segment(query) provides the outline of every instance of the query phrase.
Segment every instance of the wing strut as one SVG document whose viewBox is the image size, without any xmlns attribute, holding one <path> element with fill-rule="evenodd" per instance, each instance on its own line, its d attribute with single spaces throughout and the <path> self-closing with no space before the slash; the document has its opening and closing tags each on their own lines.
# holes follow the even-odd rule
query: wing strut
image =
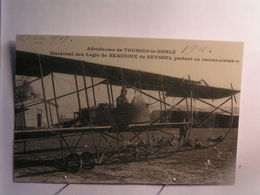
<svg viewBox="0 0 260 195">
<path fill-rule="evenodd" d="M 47 123 L 48 128 L 50 127 L 48 114 L 47 105 L 46 96 L 44 84 L 43 77 L 42 65 L 41 62 L 40 55 L 38 55 L 39 66 L 41 79 L 41 83 L 43 92 L 44 101 L 45 111 Z"/>
</svg>

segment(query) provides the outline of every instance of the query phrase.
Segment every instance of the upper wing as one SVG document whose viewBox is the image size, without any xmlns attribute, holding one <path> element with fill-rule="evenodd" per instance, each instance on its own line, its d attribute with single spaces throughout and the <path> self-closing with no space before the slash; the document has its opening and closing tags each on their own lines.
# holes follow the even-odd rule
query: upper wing
<svg viewBox="0 0 260 195">
<path fill-rule="evenodd" d="M 167 91 L 166 96 L 183 97 L 190 97 L 192 92 L 192 97 L 196 98 L 215 99 L 227 97 L 239 93 L 239 91 L 230 89 L 220 88 L 202 85 L 200 82 L 157 74 L 148 72 L 141 71 L 98 64 L 77 60 L 32 53 L 20 51 L 16 51 L 16 74 L 29 76 L 40 77 L 42 72 L 43 76 L 45 76 L 52 72 L 71 74 L 82 75 L 103 78 L 109 83 L 113 85 L 132 87 L 145 90 Z M 41 64 L 42 69 L 39 68 Z"/>
</svg>

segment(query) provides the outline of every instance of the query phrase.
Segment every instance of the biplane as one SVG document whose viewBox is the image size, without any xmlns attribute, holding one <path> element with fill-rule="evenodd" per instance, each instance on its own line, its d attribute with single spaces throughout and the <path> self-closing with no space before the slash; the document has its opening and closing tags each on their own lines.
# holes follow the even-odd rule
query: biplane
<svg viewBox="0 0 260 195">
<path fill-rule="evenodd" d="M 164 157 L 182 149 L 189 139 L 192 129 L 202 127 L 216 113 L 227 116 L 230 121 L 227 126 L 227 131 L 219 137 L 217 142 L 209 145 L 200 146 L 200 148 L 210 147 L 217 144 L 226 138 L 233 124 L 235 95 L 240 92 L 232 88 L 228 89 L 209 86 L 205 81 L 194 81 L 190 79 L 179 78 L 158 74 L 101 64 L 92 63 L 84 61 L 21 51 L 16 50 L 16 75 L 35 78 L 28 82 L 16 87 L 17 92 L 25 86 L 36 82 L 40 82 L 42 97 L 36 101 L 27 103 L 23 97 L 18 97 L 16 101 L 16 114 L 23 116 L 23 125 L 16 124 L 16 128 L 14 132 L 15 143 L 23 143 L 56 137 L 59 141 L 61 158 L 67 170 L 72 171 L 78 171 L 82 168 L 91 169 L 97 164 L 130 161 L 134 161 Z M 77 110 L 72 118 L 66 121 L 61 116 L 61 108 L 59 101 L 63 98 L 73 94 L 77 96 Z M 71 75 L 74 79 L 74 90 L 64 94 L 57 94 L 58 88 L 54 78 L 57 73 Z M 42 121 L 41 115 L 37 115 L 37 125 L 33 127 L 26 126 L 25 112 L 40 104 L 44 105 L 45 125 Z M 138 96 L 131 102 L 126 102 L 120 106 L 114 93 L 116 87 L 118 91 L 125 89 L 134 91 Z M 195 120 L 198 114 L 194 109 L 194 102 L 199 102 L 211 108 L 207 115 L 199 120 Z M 152 118 L 149 114 L 148 108 L 150 104 L 146 103 L 144 97 L 149 98 L 159 105 L 159 111 Z M 107 102 L 98 102 L 96 88 L 101 85 L 105 88 Z M 46 77 L 50 78 L 52 97 L 46 95 Z M 77 147 L 85 135 L 87 142 L 83 151 L 77 151 Z M 67 139 L 71 136 L 78 136 L 73 143 Z M 222 101 L 217 105 L 213 104 L 213 99 Z M 178 108 L 181 103 L 185 105 L 185 110 Z M 79 87 L 79 77 L 83 83 L 83 87 Z M 178 99 L 174 103 L 170 103 L 171 98 Z M 223 107 L 229 103 L 229 110 Z M 90 105 L 90 95 L 92 99 L 92 105 Z M 94 79 L 100 79 L 95 84 Z M 54 115 L 51 106 L 55 109 Z M 82 99 L 84 93 L 84 106 Z M 90 82 L 85 81 L 88 77 Z M 191 147 L 196 147 L 196 144 Z"/>
</svg>

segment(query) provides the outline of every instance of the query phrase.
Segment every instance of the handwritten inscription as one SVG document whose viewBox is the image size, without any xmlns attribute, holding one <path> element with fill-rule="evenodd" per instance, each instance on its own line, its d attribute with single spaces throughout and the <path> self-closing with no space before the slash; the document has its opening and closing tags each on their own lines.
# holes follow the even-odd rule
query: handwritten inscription
<svg viewBox="0 0 260 195">
<path fill-rule="evenodd" d="M 25 42 L 31 41 L 34 44 L 38 45 L 45 44 L 47 42 L 49 42 L 51 45 L 58 44 L 56 43 L 61 44 L 65 44 L 63 43 L 71 41 L 69 36 L 44 36 L 28 35 L 21 35 L 18 37 L 20 41 Z"/>
<path fill-rule="evenodd" d="M 194 52 L 198 52 L 202 53 L 206 51 L 207 47 L 208 46 L 193 45 L 186 45 L 181 51 L 182 54 L 186 55 L 190 54 Z M 210 51 L 209 53 L 212 51 L 208 50 Z"/>
</svg>

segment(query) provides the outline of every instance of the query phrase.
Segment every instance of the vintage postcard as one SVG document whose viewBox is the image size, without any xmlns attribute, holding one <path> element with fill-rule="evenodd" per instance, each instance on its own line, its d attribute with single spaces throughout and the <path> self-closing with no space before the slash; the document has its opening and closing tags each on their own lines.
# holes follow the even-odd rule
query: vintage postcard
<svg viewBox="0 0 260 195">
<path fill-rule="evenodd" d="M 243 46 L 241 42 L 208 41 L 161 39 L 105 37 L 18 35 L 16 42 L 16 66 L 14 150 L 14 182 L 78 183 L 149 184 L 233 184 L 235 180 L 236 157 L 239 116 L 239 107 Z"/>
</svg>

